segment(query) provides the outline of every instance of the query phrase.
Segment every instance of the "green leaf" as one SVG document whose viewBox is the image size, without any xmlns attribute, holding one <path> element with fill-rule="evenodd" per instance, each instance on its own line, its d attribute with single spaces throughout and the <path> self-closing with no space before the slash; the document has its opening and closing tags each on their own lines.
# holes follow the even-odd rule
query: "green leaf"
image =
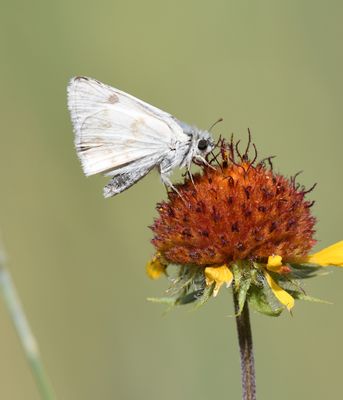
<svg viewBox="0 0 343 400">
<path fill-rule="evenodd" d="M 251 285 L 251 277 L 249 276 L 242 278 L 240 284 L 238 291 L 238 308 L 237 315 L 240 315 L 242 311 L 246 300 L 247 294 L 248 291 Z"/>
<path fill-rule="evenodd" d="M 284 309 L 284 307 L 280 307 L 276 306 L 269 301 L 264 289 L 256 286 L 251 286 L 248 295 L 248 300 L 250 305 L 257 311 L 268 316 L 275 316 L 273 317 L 279 316 Z"/>
<path fill-rule="evenodd" d="M 263 286 L 262 282 L 263 278 L 263 273 L 262 275 L 261 269 L 258 264 L 254 263 L 254 268 L 250 270 L 252 271 L 250 272 L 251 280 L 251 284 L 252 284 L 258 287 L 262 287 Z"/>
<path fill-rule="evenodd" d="M 180 297 L 176 299 L 176 304 L 181 305 L 189 304 L 197 301 L 202 297 L 204 293 L 204 289 L 199 289 Z"/>
<path fill-rule="evenodd" d="M 233 289 L 237 294 L 238 300 L 238 306 L 237 315 L 240 315 L 243 309 L 246 299 L 248 291 L 251 285 L 252 279 L 252 273 L 257 272 L 251 268 L 250 263 L 238 262 L 230 266 L 233 273 L 234 278 L 234 282 Z"/>
<path fill-rule="evenodd" d="M 323 274 L 322 272 L 323 268 L 320 266 L 312 264 L 299 264 L 291 263 L 287 265 L 291 268 L 291 272 L 290 275 L 295 278 L 298 279 L 306 279 L 319 275 Z"/>
<path fill-rule="evenodd" d="M 196 303 L 196 308 L 200 307 L 207 302 L 213 293 L 214 288 L 216 284 L 211 284 L 213 285 L 207 286 L 202 289 L 196 290 L 190 293 L 186 293 L 186 294 L 179 297 L 171 297 L 151 298 L 147 298 L 147 300 L 154 303 L 165 304 L 171 307 L 179 305 L 184 305 L 194 303 Z"/>
<path fill-rule="evenodd" d="M 231 270 L 233 274 L 234 278 L 234 289 L 237 293 L 238 292 L 241 284 L 241 282 L 243 275 L 243 269 L 240 267 L 242 266 L 235 263 L 231 265 Z"/>
<path fill-rule="evenodd" d="M 195 309 L 196 309 L 200 307 L 206 303 L 209 300 L 213 293 L 215 285 L 215 283 L 211 284 L 213 285 L 206 286 L 203 292 L 203 294 L 198 300 L 195 305 Z"/>
<path fill-rule="evenodd" d="M 147 298 L 147 302 L 148 301 L 155 303 L 171 305 L 175 305 L 176 301 L 176 299 L 172 297 L 165 297 L 157 298 L 153 298 L 149 297 L 151 298 Z"/>
<path fill-rule="evenodd" d="M 320 299 L 315 297 L 309 296 L 303 293 L 295 292 L 290 292 L 291 295 L 296 299 L 302 300 L 319 303 L 332 305 L 334 303 L 324 300 Z"/>
<path fill-rule="evenodd" d="M 288 292 L 292 291 L 295 292 L 300 293 L 304 293 L 304 289 L 301 285 L 301 280 L 297 279 L 295 279 L 289 275 L 284 276 L 274 272 L 269 271 L 268 273 L 271 275 L 274 280 L 280 287 Z"/>
</svg>

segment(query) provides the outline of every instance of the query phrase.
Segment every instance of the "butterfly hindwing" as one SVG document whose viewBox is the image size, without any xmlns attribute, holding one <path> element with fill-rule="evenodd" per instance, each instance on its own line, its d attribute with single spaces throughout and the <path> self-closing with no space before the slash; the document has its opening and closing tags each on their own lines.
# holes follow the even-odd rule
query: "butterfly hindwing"
<svg viewBox="0 0 343 400">
<path fill-rule="evenodd" d="M 159 160 L 146 158 L 135 162 L 130 168 L 124 167 L 116 171 L 116 175 L 112 177 L 111 181 L 105 186 L 103 191 L 104 197 L 111 197 L 122 192 L 130 187 L 148 174 L 154 167 Z"/>
</svg>

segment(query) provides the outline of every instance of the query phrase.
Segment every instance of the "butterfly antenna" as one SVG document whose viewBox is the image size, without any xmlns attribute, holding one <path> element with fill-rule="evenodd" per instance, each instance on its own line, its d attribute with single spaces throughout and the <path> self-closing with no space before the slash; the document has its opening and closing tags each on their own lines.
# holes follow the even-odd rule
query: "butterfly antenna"
<svg viewBox="0 0 343 400">
<path fill-rule="evenodd" d="M 212 124 L 208 130 L 208 132 L 212 132 L 211 131 L 214 127 L 215 125 L 223 121 L 223 118 L 220 118 Z"/>
</svg>

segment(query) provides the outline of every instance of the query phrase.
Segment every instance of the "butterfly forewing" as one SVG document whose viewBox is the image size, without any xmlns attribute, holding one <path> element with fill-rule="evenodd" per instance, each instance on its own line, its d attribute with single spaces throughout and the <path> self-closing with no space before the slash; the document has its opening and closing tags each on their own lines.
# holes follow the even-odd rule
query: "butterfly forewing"
<svg viewBox="0 0 343 400">
<path fill-rule="evenodd" d="M 171 115 L 136 98 L 93 79 L 82 77 L 72 78 L 68 88 L 68 104 L 74 127 L 76 148 L 86 175 L 90 175 L 102 172 L 107 173 L 113 170 L 112 176 L 123 167 L 133 164 L 146 158 L 159 162 L 170 150 L 175 142 L 187 142 L 189 138 Z"/>
</svg>

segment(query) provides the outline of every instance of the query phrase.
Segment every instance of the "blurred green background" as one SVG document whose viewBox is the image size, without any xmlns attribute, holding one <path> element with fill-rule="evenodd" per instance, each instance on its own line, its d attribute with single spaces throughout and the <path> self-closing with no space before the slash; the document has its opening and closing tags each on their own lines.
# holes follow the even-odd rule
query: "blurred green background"
<svg viewBox="0 0 343 400">
<path fill-rule="evenodd" d="M 247 128 L 251 129 L 261 157 L 277 155 L 276 170 L 289 175 L 304 169 L 300 181 L 308 186 L 317 181 L 318 186 L 310 198 L 317 200 L 313 211 L 318 219 L 318 249 L 343 238 L 342 228 L 343 65 L 342 34 L 343 3 L 339 1 L 136 1 L 34 1 L 3 0 L 0 19 L 1 65 L 0 227 L 10 260 L 10 268 L 59 399 L 150 399 L 240 399 L 240 367 L 230 291 L 224 291 L 196 313 L 182 307 L 163 317 L 163 306 L 147 303 L 146 297 L 162 295 L 168 281 L 151 282 L 145 275 L 145 263 L 153 253 L 149 226 L 156 215 L 154 207 L 166 195 L 157 173 L 152 173 L 137 185 L 114 199 L 104 200 L 101 191 L 107 180 L 101 176 L 85 179 L 74 150 L 72 129 L 66 105 L 66 84 L 73 75 L 88 75 L 128 92 L 188 122 L 205 129 L 221 116 L 225 121 L 214 129 L 227 137 L 233 132 L 245 141 Z M 343 271 L 335 270 L 332 274 L 306 283 L 307 293 L 332 301 L 334 305 L 297 303 L 293 318 L 285 313 L 278 319 L 252 314 L 259 399 L 337 399 L 341 390 Z M 0 399 L 33 400 L 39 396 L 4 305 L 0 300 Z"/>
</svg>

